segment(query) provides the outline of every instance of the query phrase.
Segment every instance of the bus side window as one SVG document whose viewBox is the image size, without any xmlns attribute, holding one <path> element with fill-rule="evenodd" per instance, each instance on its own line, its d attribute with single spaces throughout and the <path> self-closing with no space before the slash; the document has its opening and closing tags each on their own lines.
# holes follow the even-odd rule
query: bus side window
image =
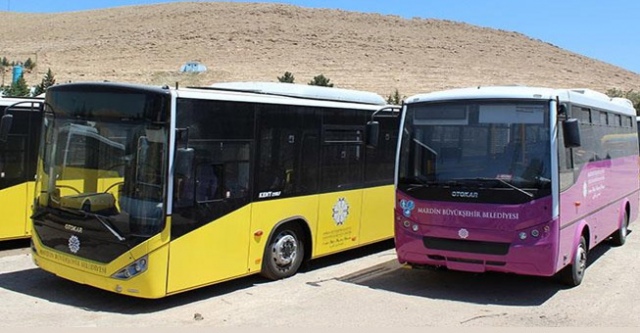
<svg viewBox="0 0 640 333">
<path fill-rule="evenodd" d="M 220 198 L 218 194 L 219 190 L 219 177 L 216 171 L 216 165 L 210 163 L 202 163 L 196 167 L 196 202 L 209 201 L 214 200 Z"/>
<path fill-rule="evenodd" d="M 195 181 L 193 174 L 194 172 L 193 168 L 195 152 L 193 148 L 180 148 L 176 150 L 175 173 L 175 182 L 174 186 L 175 190 L 175 203 L 177 207 L 193 206 L 193 193 L 192 189 Z"/>
<path fill-rule="evenodd" d="M 27 172 L 32 169 L 27 162 L 29 151 L 28 141 L 29 137 L 28 126 L 29 112 L 13 112 L 13 126 L 10 134 L 5 142 L 0 142 L 0 189 L 18 184 L 25 181 L 29 180 Z"/>
<path fill-rule="evenodd" d="M 249 170 L 249 165 L 248 161 L 240 161 L 238 162 L 231 162 L 225 164 L 223 180 L 225 193 L 224 194 L 224 199 L 245 197 L 248 192 Z"/>
</svg>

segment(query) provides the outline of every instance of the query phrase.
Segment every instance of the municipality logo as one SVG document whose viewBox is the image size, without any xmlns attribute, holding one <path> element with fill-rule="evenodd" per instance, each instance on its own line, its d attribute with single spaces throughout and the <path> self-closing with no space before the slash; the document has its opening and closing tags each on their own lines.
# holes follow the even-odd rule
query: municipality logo
<svg viewBox="0 0 640 333">
<path fill-rule="evenodd" d="M 347 218 L 349 214 L 349 205 L 345 198 L 339 198 L 337 202 L 335 203 L 333 207 L 333 211 L 332 215 L 333 219 L 338 226 L 343 225 Z"/>
<path fill-rule="evenodd" d="M 76 253 L 80 250 L 80 242 L 79 238 L 75 235 L 73 235 L 69 238 L 68 243 L 68 247 L 71 252 L 75 254 Z"/>
<path fill-rule="evenodd" d="M 400 207 L 401 207 L 403 211 L 403 215 L 406 217 L 410 217 L 411 215 L 412 210 L 415 208 L 415 205 L 413 201 L 409 200 L 404 200 L 403 198 L 400 203 Z"/>
</svg>

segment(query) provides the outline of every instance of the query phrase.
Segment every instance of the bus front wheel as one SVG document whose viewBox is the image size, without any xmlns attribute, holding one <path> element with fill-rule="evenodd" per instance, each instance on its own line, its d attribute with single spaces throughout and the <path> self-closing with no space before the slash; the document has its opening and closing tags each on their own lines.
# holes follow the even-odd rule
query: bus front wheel
<svg viewBox="0 0 640 333">
<path fill-rule="evenodd" d="M 275 280 L 285 278 L 293 275 L 297 272 L 301 265 L 304 257 L 304 247 L 301 228 L 294 224 L 287 224 L 278 228 L 274 233 L 265 249 L 261 271 L 261 275 L 269 279 Z"/>
<path fill-rule="evenodd" d="M 574 252 L 574 256 L 571 264 L 564 268 L 559 272 L 559 277 L 561 282 L 569 286 L 574 287 L 580 285 L 583 279 L 587 264 L 587 256 L 588 248 L 587 250 L 586 240 L 584 235 L 582 235 L 579 242 L 576 247 Z"/>
</svg>

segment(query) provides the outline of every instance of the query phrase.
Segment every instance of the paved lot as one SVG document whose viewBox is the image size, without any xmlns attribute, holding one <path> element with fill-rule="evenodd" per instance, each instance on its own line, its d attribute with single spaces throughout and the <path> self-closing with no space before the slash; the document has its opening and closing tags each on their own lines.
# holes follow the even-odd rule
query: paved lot
<svg viewBox="0 0 640 333">
<path fill-rule="evenodd" d="M 65 281 L 40 270 L 33 265 L 28 249 L 3 250 L 0 254 L 0 296 L 3 316 L 0 326 L 17 327 L 42 327 L 54 325 L 64 327 L 192 327 L 202 326 L 225 327 L 346 327 L 451 326 L 640 326 L 640 289 L 637 277 L 640 273 L 640 233 L 631 233 L 625 246 L 619 248 L 603 244 L 590 253 L 590 263 L 583 285 L 569 289 L 550 279 L 500 274 L 475 274 L 446 271 L 415 271 L 401 268 L 396 260 L 392 241 L 313 261 L 308 269 L 289 279 L 273 282 L 254 276 L 217 285 L 159 300 L 145 300 L 126 297 Z"/>
</svg>

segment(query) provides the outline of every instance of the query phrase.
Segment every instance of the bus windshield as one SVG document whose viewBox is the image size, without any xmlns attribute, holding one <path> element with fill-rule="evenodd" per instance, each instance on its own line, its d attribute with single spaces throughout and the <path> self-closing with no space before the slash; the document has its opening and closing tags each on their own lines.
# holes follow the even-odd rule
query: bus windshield
<svg viewBox="0 0 640 333">
<path fill-rule="evenodd" d="M 96 93 L 53 90 L 47 94 L 47 108 L 44 123 L 44 137 L 41 151 L 36 206 L 33 214 L 47 223 L 65 222 L 65 228 L 75 228 L 74 230 L 91 230 L 105 234 L 107 238 L 121 241 L 148 237 L 162 230 L 165 186 L 168 136 L 168 126 L 164 123 L 169 96 L 156 96 L 147 92 L 118 94 L 116 98 L 108 91 Z"/>
<path fill-rule="evenodd" d="M 508 196 L 522 202 L 550 194 L 551 185 L 549 115 L 549 104 L 544 102 L 512 101 L 466 101 L 450 103 L 426 103 L 408 104 L 406 112 L 398 173 L 398 188 L 413 196 L 427 198 L 439 193 L 443 187 L 462 187 L 474 189 L 494 189 L 509 193 L 513 190 L 519 194 Z"/>
</svg>

